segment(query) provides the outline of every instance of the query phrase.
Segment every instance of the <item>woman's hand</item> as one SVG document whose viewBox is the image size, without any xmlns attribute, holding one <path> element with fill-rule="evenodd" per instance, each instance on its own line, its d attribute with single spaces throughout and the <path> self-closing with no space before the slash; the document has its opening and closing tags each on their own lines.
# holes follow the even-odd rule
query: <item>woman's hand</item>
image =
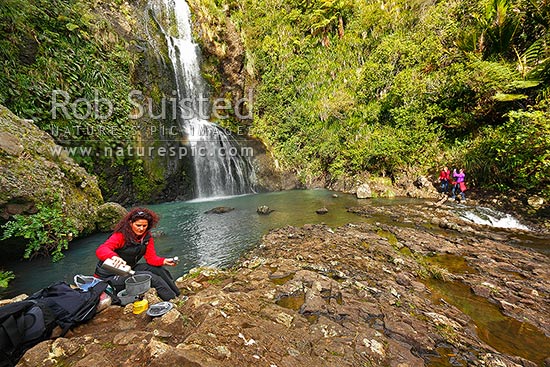
<svg viewBox="0 0 550 367">
<path fill-rule="evenodd" d="M 113 260 L 113 266 L 118 267 L 123 266 L 121 265 L 126 265 L 126 261 L 121 258 L 117 256 L 114 256 L 110 258 Z"/>
<path fill-rule="evenodd" d="M 163 265 L 172 266 L 176 266 L 177 264 L 178 263 L 174 261 L 173 258 L 165 258 L 163 264 Z"/>
</svg>

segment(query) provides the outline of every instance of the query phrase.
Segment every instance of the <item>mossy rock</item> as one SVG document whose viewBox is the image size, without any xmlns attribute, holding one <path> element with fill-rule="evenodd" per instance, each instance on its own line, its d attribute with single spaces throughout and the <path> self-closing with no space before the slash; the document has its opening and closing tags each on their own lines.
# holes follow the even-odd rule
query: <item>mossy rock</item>
<svg viewBox="0 0 550 367">
<path fill-rule="evenodd" d="M 114 227 L 127 213 L 127 211 L 124 207 L 117 203 L 111 202 L 107 202 L 102 205 L 98 208 L 97 215 L 96 227 L 98 231 L 103 232 L 108 232 L 112 231 Z"/>
<path fill-rule="evenodd" d="M 97 207 L 104 202 L 95 176 L 91 175 L 65 154 L 60 154 L 59 148 L 51 136 L 37 127 L 31 120 L 20 119 L 5 107 L 0 104 L 0 216 L 6 220 L 17 214 L 29 215 L 35 213 L 37 204 L 61 203 L 61 208 L 65 216 L 75 223 L 76 229 L 81 235 L 95 231 L 95 214 Z"/>
</svg>

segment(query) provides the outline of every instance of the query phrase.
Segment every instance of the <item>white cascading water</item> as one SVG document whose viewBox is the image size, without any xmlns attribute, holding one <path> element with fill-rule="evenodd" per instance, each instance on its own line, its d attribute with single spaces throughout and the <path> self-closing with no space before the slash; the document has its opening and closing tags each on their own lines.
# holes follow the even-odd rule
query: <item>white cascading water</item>
<svg viewBox="0 0 550 367">
<path fill-rule="evenodd" d="M 465 210 L 459 210 L 459 216 L 464 219 L 479 224 L 499 228 L 529 230 L 529 227 L 522 224 L 515 218 L 509 214 L 500 212 L 496 210 L 484 207 L 474 207 L 476 208 Z"/>
<path fill-rule="evenodd" d="M 162 29 L 167 43 L 170 58 L 175 74 L 178 102 L 178 120 L 186 135 L 188 147 L 188 154 L 192 156 L 195 180 L 195 198 L 210 198 L 245 194 L 253 192 L 256 180 L 254 171 L 250 161 L 251 149 L 240 146 L 234 137 L 219 126 L 206 120 L 210 113 L 208 90 L 206 84 L 201 75 L 199 61 L 200 50 L 197 44 L 193 41 L 192 34 L 190 10 L 185 0 L 156 0 L 150 2 L 150 8 Z"/>
</svg>

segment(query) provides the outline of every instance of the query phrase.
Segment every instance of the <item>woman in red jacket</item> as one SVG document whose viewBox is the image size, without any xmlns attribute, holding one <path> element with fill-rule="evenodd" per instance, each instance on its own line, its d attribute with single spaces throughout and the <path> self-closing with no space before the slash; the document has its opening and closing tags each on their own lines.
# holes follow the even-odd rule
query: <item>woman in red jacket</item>
<svg viewBox="0 0 550 367">
<path fill-rule="evenodd" d="M 446 165 L 440 173 L 439 177 L 439 181 L 441 185 L 441 192 L 446 193 L 447 193 L 449 187 L 450 179 L 450 171 Z"/>
<path fill-rule="evenodd" d="M 157 256 L 154 245 L 154 241 L 150 231 L 158 222 L 159 218 L 157 214 L 147 208 L 134 208 L 115 226 L 114 232 L 106 241 L 97 248 L 96 255 L 99 259 L 95 273 L 99 278 L 109 281 L 118 293 L 125 288 L 125 281 L 128 277 L 118 275 L 110 272 L 101 266 L 106 259 L 111 258 L 115 266 L 128 265 L 137 273 L 151 274 L 151 286 L 155 288 L 160 298 L 166 301 L 174 298 L 181 293 L 175 284 L 171 275 L 162 265 L 175 266 L 176 264 L 173 260 Z M 141 258 L 145 258 L 145 263 L 138 263 Z"/>
</svg>

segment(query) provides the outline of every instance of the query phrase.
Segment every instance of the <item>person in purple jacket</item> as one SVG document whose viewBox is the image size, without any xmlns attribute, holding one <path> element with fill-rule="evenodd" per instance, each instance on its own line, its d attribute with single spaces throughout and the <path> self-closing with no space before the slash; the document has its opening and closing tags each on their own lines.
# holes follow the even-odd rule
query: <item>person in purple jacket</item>
<svg viewBox="0 0 550 367">
<path fill-rule="evenodd" d="M 465 196 L 464 191 L 466 191 L 465 178 L 465 176 L 464 169 L 460 169 L 458 173 L 457 172 L 455 168 L 453 171 L 453 178 L 455 179 L 455 183 L 452 190 L 452 199 L 455 199 L 457 191 L 459 191 L 462 199 L 460 200 L 465 203 Z"/>
</svg>

